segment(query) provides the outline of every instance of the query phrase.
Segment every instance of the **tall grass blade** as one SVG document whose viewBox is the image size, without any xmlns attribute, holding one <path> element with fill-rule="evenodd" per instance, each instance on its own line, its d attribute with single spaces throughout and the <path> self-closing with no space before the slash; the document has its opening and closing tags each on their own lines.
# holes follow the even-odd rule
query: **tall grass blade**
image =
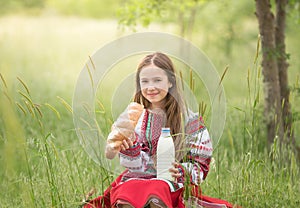
<svg viewBox="0 0 300 208">
<path fill-rule="evenodd" d="M 32 110 L 32 106 L 27 100 L 23 100 L 23 101 L 25 104 L 29 113 L 30 113 L 33 118 L 35 117 L 35 113 L 33 109 Z"/>
<path fill-rule="evenodd" d="M 57 97 L 67 110 L 71 113 L 73 113 L 72 107 L 62 98 L 58 96 Z"/>
<path fill-rule="evenodd" d="M 104 114 L 105 114 L 106 110 L 105 112 L 105 108 L 101 101 L 97 99 L 97 103 L 99 107 L 99 110 L 98 108 L 97 113 Z"/>
<path fill-rule="evenodd" d="M 89 58 L 89 59 L 91 63 L 94 70 L 96 70 L 95 64 L 94 63 L 90 55 Z"/>
<path fill-rule="evenodd" d="M 84 103 L 83 106 L 84 109 L 90 116 L 92 112 L 93 114 L 92 108 L 90 107 L 88 103 Z"/>
<path fill-rule="evenodd" d="M 50 133 L 46 135 L 44 145 L 44 154 L 47 170 L 48 181 L 49 185 L 52 202 L 52 207 L 58 207 L 60 204 L 60 207 L 62 207 L 61 204 L 62 200 L 60 195 L 56 181 L 56 172 L 55 163 L 52 162 L 53 158 L 50 156 L 52 155 L 49 149 L 48 144 L 48 139 L 51 135 L 51 133 Z"/>
<path fill-rule="evenodd" d="M 32 202 L 35 208 L 36 207 L 37 207 L 35 196 L 33 181 L 33 175 L 31 169 L 29 165 L 30 164 L 27 152 L 27 149 L 25 149 L 24 152 L 25 152 L 25 156 L 26 162 L 27 170 L 29 177 L 30 191 L 30 195 Z"/>
<path fill-rule="evenodd" d="M 195 92 L 195 78 L 193 78 L 192 83 L 192 92 Z"/>
<path fill-rule="evenodd" d="M 254 101 L 253 108 L 257 108 L 256 107 L 259 102 L 260 98 L 260 93 L 259 90 Z"/>
<path fill-rule="evenodd" d="M 189 86 L 192 91 L 193 81 L 193 72 L 191 68 L 189 71 Z"/>
<path fill-rule="evenodd" d="M 60 113 L 55 109 L 57 108 L 55 108 L 51 105 L 48 103 L 43 104 L 46 106 L 55 113 L 58 119 L 61 120 L 61 118 Z"/>
<path fill-rule="evenodd" d="M 34 107 L 34 105 L 30 97 L 28 96 L 23 92 L 19 90 L 18 89 L 18 93 L 29 102 L 32 107 Z"/>
<path fill-rule="evenodd" d="M 42 131 L 44 130 L 44 126 L 41 120 L 39 119 L 38 118 L 38 123 Z"/>
<path fill-rule="evenodd" d="M 35 103 L 34 105 L 34 109 L 37 111 L 41 118 L 43 117 L 43 114 L 40 108 L 41 105 Z"/>
<path fill-rule="evenodd" d="M 0 77 L 5 88 L 7 89 L 7 85 L 5 80 L 2 74 L 0 72 Z"/>
<path fill-rule="evenodd" d="M 26 111 L 22 106 L 22 105 L 17 102 L 15 102 L 19 109 L 23 112 L 25 116 L 27 115 Z"/>
<path fill-rule="evenodd" d="M 182 86 L 182 90 L 184 90 L 184 82 L 182 72 L 183 71 L 179 71 L 180 77 L 180 81 Z"/>
<path fill-rule="evenodd" d="M 90 123 L 83 118 L 81 116 L 80 120 L 87 125 L 88 128 L 86 129 L 93 129 Z"/>
<path fill-rule="evenodd" d="M 220 86 L 229 68 L 228 64 L 225 68 L 225 69 L 218 84 Z"/>
<path fill-rule="evenodd" d="M 73 150 L 71 150 L 71 152 L 73 156 L 73 165 L 74 163 L 76 168 L 77 174 L 77 175 L 79 178 L 81 190 L 82 195 L 84 195 L 85 194 L 84 183 L 82 175 L 82 171 L 78 163 L 77 158 Z"/>
<path fill-rule="evenodd" d="M 29 89 L 25 83 L 21 78 L 17 77 L 17 78 L 21 84 L 22 84 L 26 91 L 29 96 L 30 94 L 30 93 Z"/>
<path fill-rule="evenodd" d="M 87 63 L 86 65 L 86 69 L 87 67 L 88 72 L 92 87 L 94 93 L 95 88 L 94 87 L 94 82 L 92 74 L 90 69 Z"/>
<path fill-rule="evenodd" d="M 251 104 L 251 90 L 250 77 L 251 75 L 250 74 L 250 70 L 248 67 L 247 74 L 247 85 L 248 93 L 249 101 Z"/>
<path fill-rule="evenodd" d="M 233 152 L 234 150 L 234 145 L 232 133 L 230 129 L 228 129 L 228 137 L 230 146 L 232 150 Z"/>
<path fill-rule="evenodd" d="M 204 119 L 205 121 L 205 114 L 207 106 L 207 104 L 202 101 L 199 103 L 199 113 Z"/>
<path fill-rule="evenodd" d="M 258 60 L 260 47 L 261 36 L 259 34 L 258 36 L 256 48 L 256 53 L 254 59 L 254 64 L 256 64 Z"/>
</svg>

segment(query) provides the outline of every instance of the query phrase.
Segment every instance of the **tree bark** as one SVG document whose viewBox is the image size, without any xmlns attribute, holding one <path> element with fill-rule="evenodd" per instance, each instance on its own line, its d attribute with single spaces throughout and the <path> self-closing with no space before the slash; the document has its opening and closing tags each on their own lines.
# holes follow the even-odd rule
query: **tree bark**
<svg viewBox="0 0 300 208">
<path fill-rule="evenodd" d="M 195 23 L 196 16 L 198 8 L 197 9 L 197 5 L 195 5 L 195 6 L 191 8 L 190 12 L 189 21 L 187 24 L 188 25 L 187 27 L 189 40 L 192 40 L 192 36 Z"/>
<path fill-rule="evenodd" d="M 267 135 L 269 144 L 272 144 L 277 135 L 279 139 L 283 138 L 283 134 L 282 115 L 280 99 L 280 87 L 279 82 L 277 60 L 276 53 L 275 30 L 275 19 L 273 14 L 271 11 L 271 7 L 270 0 L 256 0 L 256 15 L 258 20 L 259 26 L 259 30 L 261 37 L 262 51 L 263 55 L 262 60 L 262 68 L 264 87 L 265 105 L 264 110 L 266 122 L 267 130 Z"/>
<path fill-rule="evenodd" d="M 279 75 L 280 90 L 282 109 L 282 118 L 284 130 L 287 140 L 283 142 L 290 144 L 295 145 L 295 140 L 292 128 L 292 115 L 290 109 L 290 103 L 289 99 L 290 91 L 288 85 L 288 67 L 286 51 L 285 42 L 286 15 L 286 7 L 289 0 L 276 0 L 276 30 L 275 37 L 277 53 L 278 57 L 277 58 L 277 63 Z"/>
</svg>

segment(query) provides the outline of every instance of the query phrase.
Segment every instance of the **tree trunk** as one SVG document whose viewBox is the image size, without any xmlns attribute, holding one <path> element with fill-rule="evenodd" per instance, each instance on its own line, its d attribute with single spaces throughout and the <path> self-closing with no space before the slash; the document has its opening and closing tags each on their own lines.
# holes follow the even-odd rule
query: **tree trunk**
<svg viewBox="0 0 300 208">
<path fill-rule="evenodd" d="M 290 93 L 288 85 L 288 73 L 287 71 L 288 67 L 286 51 L 285 43 L 286 11 L 285 13 L 288 0 L 276 0 L 276 30 L 275 37 L 277 53 L 278 54 L 277 61 L 278 70 L 279 74 L 280 92 L 281 96 L 282 112 L 282 119 L 283 123 L 284 131 L 288 140 L 283 142 L 293 145 L 295 145 L 295 140 L 292 128 L 292 115 L 290 109 L 290 104 L 289 97 Z"/>
<path fill-rule="evenodd" d="M 186 27 L 185 21 L 184 18 L 184 13 L 180 8 L 179 10 L 178 17 L 178 21 L 180 28 L 180 35 L 181 37 L 185 37 Z M 180 3 L 181 4 L 183 4 L 181 0 Z"/>
<path fill-rule="evenodd" d="M 264 77 L 263 82 L 264 82 L 265 104 L 264 110 L 266 122 L 267 130 L 267 135 L 269 144 L 273 143 L 276 136 L 280 138 L 279 139 L 283 138 L 283 134 L 282 115 L 280 99 L 280 90 L 278 74 L 278 70 L 276 53 L 275 34 L 275 22 L 273 13 L 271 11 L 271 5 L 269 0 L 256 0 L 256 15 L 258 19 L 259 26 L 259 30 L 261 37 L 262 50 L 263 54 L 262 61 L 262 72 Z"/>
<path fill-rule="evenodd" d="M 192 7 L 190 11 L 188 12 L 190 12 L 189 21 L 187 24 L 188 25 L 187 27 L 188 33 L 188 37 L 190 41 L 192 40 L 192 36 L 195 23 L 196 16 L 198 8 L 196 4 L 194 7 Z"/>
</svg>

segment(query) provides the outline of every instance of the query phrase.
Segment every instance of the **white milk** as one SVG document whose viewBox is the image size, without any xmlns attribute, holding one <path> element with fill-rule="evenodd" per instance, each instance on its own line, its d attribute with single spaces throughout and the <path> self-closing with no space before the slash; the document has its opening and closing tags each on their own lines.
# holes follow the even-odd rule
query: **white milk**
<svg viewBox="0 0 300 208">
<path fill-rule="evenodd" d="M 175 149 L 173 140 L 170 133 L 170 128 L 162 128 L 161 134 L 159 140 L 158 139 L 157 152 L 157 178 L 161 178 L 169 180 L 173 180 L 173 179 L 169 170 L 172 166 L 172 163 L 175 162 Z"/>
</svg>

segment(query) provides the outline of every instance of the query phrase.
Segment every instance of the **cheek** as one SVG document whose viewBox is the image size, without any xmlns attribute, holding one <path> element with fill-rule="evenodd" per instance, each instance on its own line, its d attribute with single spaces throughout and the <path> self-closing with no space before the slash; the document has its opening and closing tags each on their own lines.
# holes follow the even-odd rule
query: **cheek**
<svg viewBox="0 0 300 208">
<path fill-rule="evenodd" d="M 168 92 L 169 90 L 169 85 L 165 83 L 161 85 L 160 84 L 159 88 L 164 91 Z"/>
<path fill-rule="evenodd" d="M 141 94 L 145 97 L 147 89 L 145 88 L 141 88 Z"/>
<path fill-rule="evenodd" d="M 140 85 L 140 87 L 141 91 L 145 90 L 147 88 L 146 85 Z"/>
</svg>

